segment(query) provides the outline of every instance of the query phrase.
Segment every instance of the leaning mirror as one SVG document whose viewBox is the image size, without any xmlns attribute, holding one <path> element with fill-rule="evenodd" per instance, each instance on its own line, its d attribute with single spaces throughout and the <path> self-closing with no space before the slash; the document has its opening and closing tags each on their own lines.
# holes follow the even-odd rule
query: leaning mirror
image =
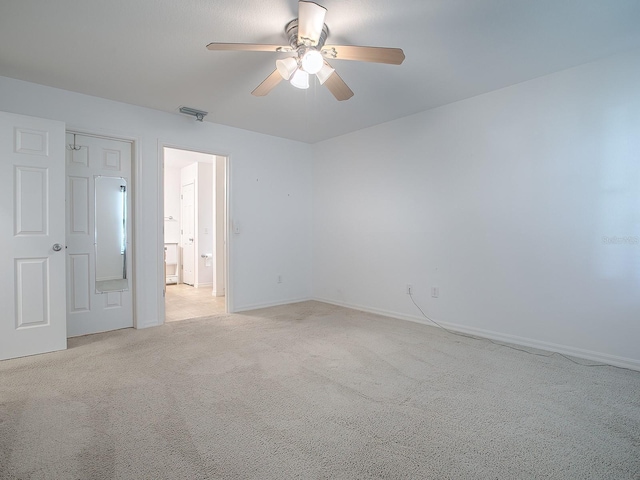
<svg viewBox="0 0 640 480">
<path fill-rule="evenodd" d="M 128 290 L 127 269 L 127 181 L 121 177 L 96 176 L 95 181 L 95 277 L 96 290 L 98 293 Z"/>
</svg>

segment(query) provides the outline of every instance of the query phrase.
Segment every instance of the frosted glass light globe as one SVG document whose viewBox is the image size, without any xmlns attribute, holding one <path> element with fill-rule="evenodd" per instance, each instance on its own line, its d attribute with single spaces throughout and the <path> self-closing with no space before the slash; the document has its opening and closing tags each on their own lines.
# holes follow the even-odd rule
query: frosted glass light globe
<svg viewBox="0 0 640 480">
<path fill-rule="evenodd" d="M 320 71 L 316 74 L 317 78 L 322 86 L 335 71 L 335 69 L 334 69 L 327 64 L 324 64 Z"/>
<path fill-rule="evenodd" d="M 303 70 L 297 69 L 291 78 L 290 83 L 295 87 L 301 89 L 309 89 L 309 74 Z"/>
<path fill-rule="evenodd" d="M 301 61 L 302 67 L 307 73 L 311 74 L 315 74 L 321 70 L 324 64 L 322 55 L 319 51 L 315 50 L 308 50 L 304 55 Z"/>
<path fill-rule="evenodd" d="M 289 57 L 290 58 L 281 59 L 276 61 L 276 67 L 278 71 L 284 80 L 289 80 L 294 73 L 298 67 L 296 59 Z"/>
</svg>

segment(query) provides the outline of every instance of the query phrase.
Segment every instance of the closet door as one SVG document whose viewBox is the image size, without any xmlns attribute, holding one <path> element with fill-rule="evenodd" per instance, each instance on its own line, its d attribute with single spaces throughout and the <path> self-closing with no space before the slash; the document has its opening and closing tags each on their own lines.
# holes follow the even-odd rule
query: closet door
<svg viewBox="0 0 640 480">
<path fill-rule="evenodd" d="M 71 146 L 66 149 L 67 205 L 66 219 L 67 257 L 67 320 L 69 337 L 125 328 L 133 326 L 131 231 L 131 180 L 132 142 L 70 133 L 66 134 L 66 143 Z"/>
<path fill-rule="evenodd" d="M 0 360 L 66 349 L 65 258 L 64 206 L 65 202 L 64 123 L 0 112 L 0 207 L 2 214 L 0 229 L 0 270 L 3 274 L 0 287 L 0 303 L 2 310 L 0 317 Z"/>
</svg>

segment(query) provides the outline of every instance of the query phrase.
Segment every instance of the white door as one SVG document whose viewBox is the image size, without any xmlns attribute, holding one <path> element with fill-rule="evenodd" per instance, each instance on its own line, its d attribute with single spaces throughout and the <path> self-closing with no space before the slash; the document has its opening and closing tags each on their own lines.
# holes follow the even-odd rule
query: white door
<svg viewBox="0 0 640 480">
<path fill-rule="evenodd" d="M 0 270 L 3 274 L 0 296 L 2 311 L 0 318 L 0 360 L 66 349 L 65 272 L 64 189 L 64 123 L 0 112 L 0 208 L 2 212 L 2 222 L 0 226 Z"/>
<path fill-rule="evenodd" d="M 183 279 L 183 283 L 190 285 L 195 285 L 195 247 L 194 242 L 195 236 L 195 191 L 194 184 L 190 183 L 182 186 L 181 192 L 182 210 L 182 226 L 181 231 Z"/>
<path fill-rule="evenodd" d="M 69 337 L 113 330 L 133 326 L 131 247 L 131 173 L 132 143 L 124 141 L 67 133 L 66 138 L 67 144 L 75 147 L 66 149 L 67 205 L 66 219 L 67 257 L 67 321 Z M 112 261 L 115 273 L 122 272 L 121 262 L 126 258 L 126 279 L 115 285 L 102 286 L 106 284 L 113 284 L 120 281 L 105 277 L 95 268 L 105 263 L 104 258 L 98 254 L 98 263 L 96 252 L 102 252 L 100 245 L 96 246 L 96 232 L 100 230 L 103 224 L 112 224 L 104 213 L 100 212 L 96 223 L 96 202 L 95 193 L 96 181 L 108 180 L 117 182 L 118 178 L 124 178 L 126 187 L 123 193 L 126 200 L 121 204 L 119 199 L 116 211 L 123 205 L 127 208 L 125 236 L 117 226 L 113 226 L 113 237 L 125 238 L 126 248 L 116 245 L 118 257 L 122 254 L 122 260 L 118 258 Z"/>
</svg>

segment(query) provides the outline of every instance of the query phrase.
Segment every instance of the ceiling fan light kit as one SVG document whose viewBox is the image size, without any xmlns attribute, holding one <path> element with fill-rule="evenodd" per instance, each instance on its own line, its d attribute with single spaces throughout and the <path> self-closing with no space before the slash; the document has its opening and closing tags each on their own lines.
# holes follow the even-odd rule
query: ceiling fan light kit
<svg viewBox="0 0 640 480">
<path fill-rule="evenodd" d="M 255 96 L 265 96 L 282 80 L 287 80 L 295 87 L 303 89 L 309 88 L 309 75 L 316 75 L 320 84 L 326 86 L 338 101 L 350 99 L 354 94 L 330 64 L 324 59 L 351 60 L 400 65 L 405 57 L 403 51 L 398 48 L 330 45 L 324 46 L 330 32 L 325 22 L 326 8 L 314 2 L 299 0 L 299 17 L 291 21 L 284 27 L 290 46 L 254 44 L 221 43 L 215 42 L 207 45 L 208 50 L 273 52 L 280 53 L 293 53 L 294 56 L 276 60 L 276 69 L 251 93 Z"/>
</svg>

